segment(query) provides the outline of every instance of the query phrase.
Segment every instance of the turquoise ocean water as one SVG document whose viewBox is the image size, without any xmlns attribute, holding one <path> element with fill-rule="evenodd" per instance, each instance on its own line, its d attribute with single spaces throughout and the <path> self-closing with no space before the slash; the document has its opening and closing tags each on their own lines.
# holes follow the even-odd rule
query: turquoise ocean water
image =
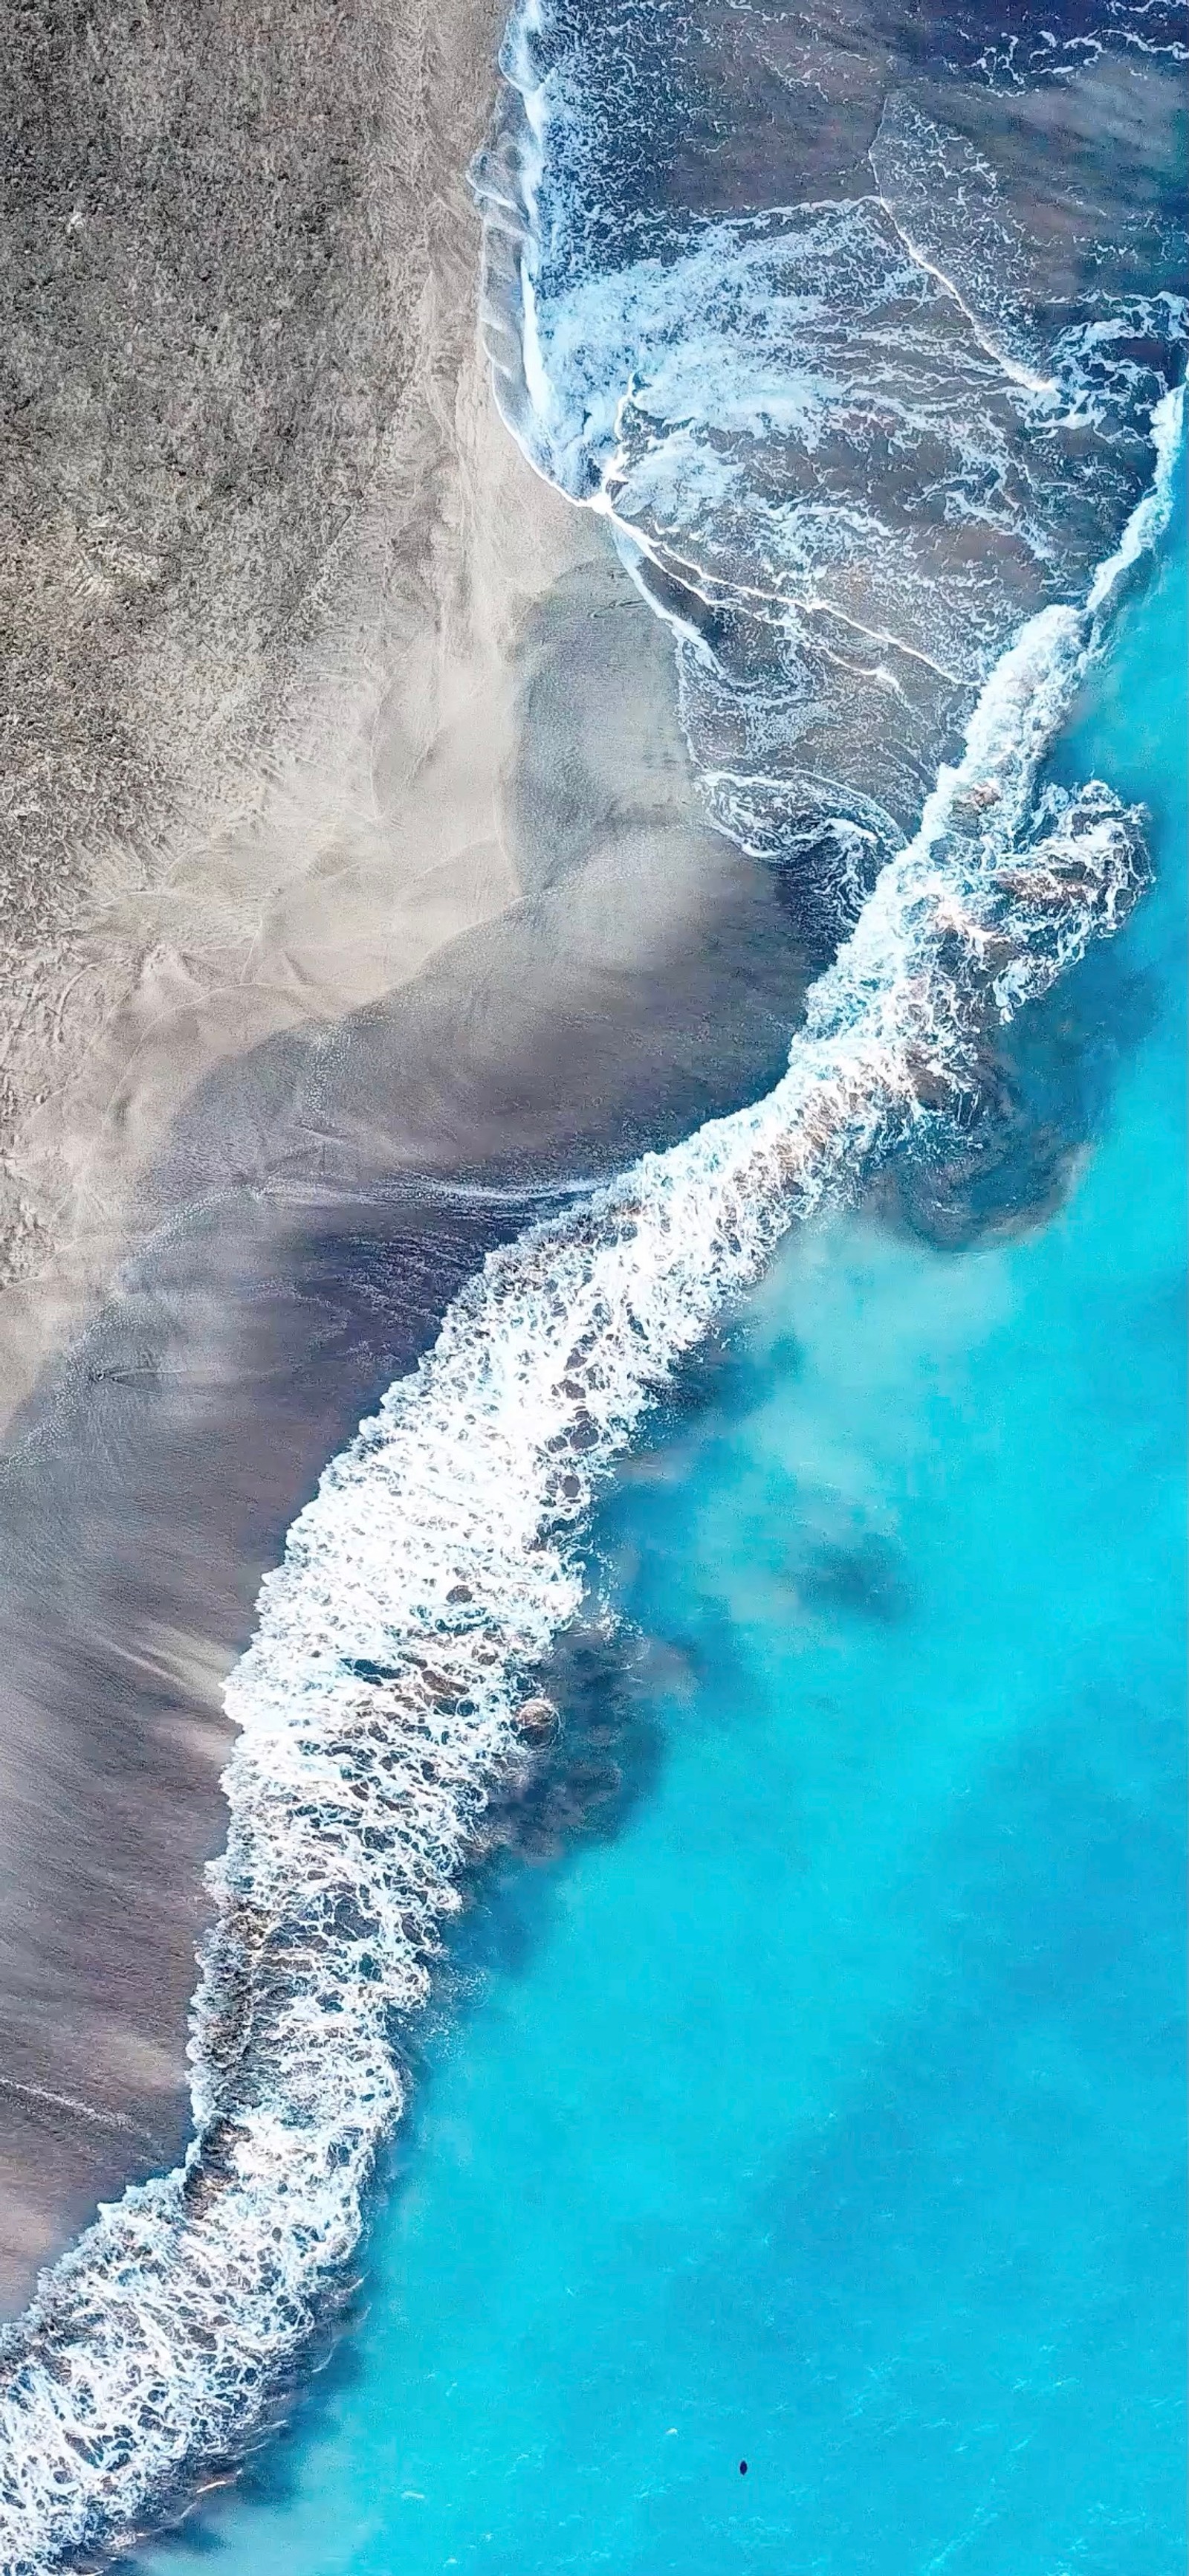
<svg viewBox="0 0 1189 2576">
<path fill-rule="evenodd" d="M 462 1986 L 440 2021 L 371 2235 L 363 2318 L 253 2474 L 136 2562 L 155 2576 L 397 2576 L 453 2567 L 506 2576 L 611 2568 L 616 2576 L 1169 2576 L 1182 2565 L 1183 2141 L 1184 537 L 1128 612 L 1060 766 L 1149 801 L 1159 879 L 1127 927 L 1043 1005 L 1049 1108 L 1095 1131 L 1067 1200 L 1043 1227 L 953 1254 L 855 1219 L 791 1242 L 684 1421 L 622 1480 L 596 1532 L 615 1598 L 654 1646 L 637 1687 L 636 1779 L 617 1826 L 543 1868 L 509 1861 L 455 1945 Z"/>
</svg>

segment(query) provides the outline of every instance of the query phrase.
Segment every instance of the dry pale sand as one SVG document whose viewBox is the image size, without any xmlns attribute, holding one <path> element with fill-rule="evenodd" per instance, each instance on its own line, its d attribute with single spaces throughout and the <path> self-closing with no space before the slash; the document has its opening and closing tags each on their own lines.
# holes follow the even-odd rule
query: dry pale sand
<svg viewBox="0 0 1189 2576">
<path fill-rule="evenodd" d="M 24 865 L 8 871 L 0 914 L 5 966 L 0 1012 L 0 1404 L 11 1414 L 47 1357 L 104 1293 L 126 1240 L 131 1197 L 177 1109 L 211 1067 L 278 1031 L 330 1020 L 400 985 L 443 943 L 504 908 L 519 890 L 494 803 L 510 753 L 511 645 L 526 607 L 590 541 L 582 520 L 529 475 L 493 416 L 474 331 L 477 227 L 462 177 L 489 103 L 498 18 L 483 6 L 453 9 L 444 22 L 408 13 L 388 153 L 375 141 L 362 179 L 376 190 L 406 303 L 394 319 L 392 279 L 347 275 L 339 302 L 379 300 L 401 344 L 383 419 L 368 422 L 363 495 L 301 491 L 287 495 L 298 518 L 320 500 L 327 524 L 306 532 L 302 618 L 263 638 L 244 598 L 245 560 L 265 542 L 254 522 L 211 529 L 185 615 L 173 599 L 122 659 L 122 632 L 91 637 L 96 664 L 57 689 L 56 725 L 21 811 L 21 729 L 11 747 L 5 817 L 20 842 Z M 47 623 L 67 632 L 81 576 L 56 560 L 39 585 L 38 632 L 17 631 L 18 677 L 34 695 Z M 328 370 L 341 374 L 351 336 L 341 313 L 314 316 Z M 91 727 L 88 778 L 124 802 L 79 793 L 79 702 Z M 255 49 L 284 51 L 265 12 Z M 355 328 L 357 370 L 379 334 Z M 183 722 L 189 697 L 206 709 L 204 726 Z M 213 623 L 224 660 L 212 679 Z"/>
<path fill-rule="evenodd" d="M 135 1436 L 99 1506 L 86 1506 L 106 1437 L 84 1399 L 46 1470 L 46 1397 L 13 1423 L 52 1358 L 68 1350 L 163 1204 L 136 1205 L 173 1119 L 204 1078 L 282 1030 L 320 1026 L 405 982 L 441 944 L 508 905 L 518 886 L 494 813 L 511 739 L 511 644 L 523 611 L 586 538 L 574 515 L 536 491 L 490 413 L 475 331 L 476 224 L 462 176 L 489 107 L 498 19 L 485 6 L 356 13 L 333 43 L 318 9 L 209 11 L 207 70 L 194 71 L 194 27 L 166 8 L 147 56 L 115 12 L 98 12 L 82 54 L 52 9 L 16 80 L 28 90 L 9 208 L 9 349 L 30 432 L 5 448 L 8 700 L 0 901 L 0 1407 L 12 1426 L 2 1622 L 13 1649 L 0 1742 L 6 1824 L 0 1968 L 0 2282 L 10 2305 L 96 2195 L 174 2151 L 201 1856 L 221 1838 L 216 1781 L 221 1735 L 175 1717 L 175 1699 L 211 1718 L 228 1649 L 218 1615 L 147 1643 L 136 1617 Z M 129 411 L 117 358 L 125 327 L 170 398 Z M 243 414 L 296 415 L 296 447 L 261 446 Z M 89 1580 L 109 1661 L 91 1689 Z M 137 1804 L 150 1806 L 160 1770 L 163 1819 L 142 1848 Z M 120 1709 L 138 1690 L 148 1710 L 129 1754 Z M 156 1666 L 171 1687 L 169 1750 L 159 1744 Z M 64 1548 L 45 1529 L 77 1495 L 83 1503 Z M 249 139 L 261 109 L 274 130 L 262 156 Z M 282 288 L 291 318 L 261 348 Z"/>
<path fill-rule="evenodd" d="M 398 104 L 421 120 L 401 203 L 421 207 L 422 233 L 402 252 L 410 305 L 404 359 L 355 509 L 317 570 L 317 608 L 258 697 L 255 735 L 235 718 L 203 794 L 179 756 L 160 827 L 62 863 L 55 928 L 9 1001 L 7 1183 L 17 1215 L 0 1315 L 10 1440 L 0 1488 L 0 2299 L 11 2309 L 100 2198 L 176 2156 L 185 2135 L 184 2045 L 205 1859 L 223 1839 L 221 1679 L 249 1636 L 257 1584 L 327 1457 L 428 1340 L 453 1289 L 546 1190 L 599 1170 L 766 1085 L 781 1062 L 814 958 L 775 881 L 702 826 L 691 790 L 667 640 L 593 527 L 534 478 L 494 415 L 476 342 L 477 225 L 461 177 L 489 97 L 495 28 L 484 12 L 421 23 L 420 75 Z M 168 687 L 184 699 L 183 627 L 174 619 Z"/>
</svg>

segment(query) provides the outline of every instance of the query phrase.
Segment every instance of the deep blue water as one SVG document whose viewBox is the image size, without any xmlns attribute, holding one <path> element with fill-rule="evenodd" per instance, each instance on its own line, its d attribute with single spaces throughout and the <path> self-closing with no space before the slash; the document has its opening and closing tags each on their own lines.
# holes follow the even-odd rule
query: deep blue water
<svg viewBox="0 0 1189 2576">
<path fill-rule="evenodd" d="M 201 2559 L 237 2576 L 417 2576 L 451 2566 L 509 2576 L 610 2567 L 615 2575 L 1162 2576 L 1182 2566 L 1183 2094 L 1184 637 L 1182 545 L 1125 621 L 1062 764 L 1149 800 L 1160 878 L 1121 939 L 1093 956 L 1018 1034 L 1025 1089 L 1085 1143 L 1071 1190 L 1047 1223 L 948 1253 L 860 1217 L 791 1243 L 685 1417 L 622 1481 L 596 1536 L 615 1596 L 652 1645 L 635 1685 L 634 1786 L 610 1829 L 546 1868 L 508 1862 L 456 1948 L 462 1987 L 443 2016 L 373 2232 L 362 2323 L 252 2478 L 138 2563 L 177 2576 Z"/>
</svg>

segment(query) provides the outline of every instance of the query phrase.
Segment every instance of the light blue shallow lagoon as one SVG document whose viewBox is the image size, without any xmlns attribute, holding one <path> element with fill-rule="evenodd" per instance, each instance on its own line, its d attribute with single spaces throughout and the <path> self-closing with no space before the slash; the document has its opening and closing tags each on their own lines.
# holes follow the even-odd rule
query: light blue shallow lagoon
<svg viewBox="0 0 1189 2576">
<path fill-rule="evenodd" d="M 649 1644 L 633 1686 L 627 1789 L 611 1822 L 544 1867 L 506 1859 L 456 1942 L 454 1979 L 375 2218 L 361 2320 L 250 2477 L 137 2562 L 156 2576 L 421 2576 L 450 2567 L 487 2576 L 760 2576 L 1170 2576 L 1182 2566 L 1183 2056 L 1184 662 L 1182 545 L 1130 610 L 1061 764 L 1149 802 L 1159 879 L 1116 944 L 1094 952 L 1018 1039 L 1037 1114 L 1091 1135 L 1065 1199 L 1045 1223 L 948 1251 L 859 1217 L 792 1242 L 687 1408 L 608 1500 L 595 1540 L 611 1594 Z"/>
</svg>

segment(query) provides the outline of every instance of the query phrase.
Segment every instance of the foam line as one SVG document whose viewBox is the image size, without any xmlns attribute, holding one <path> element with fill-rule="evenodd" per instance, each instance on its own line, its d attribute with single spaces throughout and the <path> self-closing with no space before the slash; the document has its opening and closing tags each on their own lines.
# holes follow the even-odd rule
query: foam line
<svg viewBox="0 0 1189 2576">
<path fill-rule="evenodd" d="M 962 729 L 979 692 L 1031 611 L 1111 587 L 1119 529 L 1141 492 L 1146 425 L 1179 370 L 1186 308 L 1174 294 L 1127 295 L 1045 327 L 1024 313 L 1009 215 L 982 190 L 951 192 L 940 243 L 925 231 L 934 160 L 959 147 L 914 114 L 891 156 L 899 176 L 876 194 L 689 220 L 663 208 L 629 214 L 615 245 L 590 226 L 590 143 L 568 25 L 535 0 L 513 23 L 503 54 L 506 87 L 493 142 L 472 174 L 485 226 L 483 324 L 499 407 L 535 471 L 605 522 L 627 571 L 674 639 L 683 731 L 708 822 L 771 862 L 795 869 L 805 921 L 834 939 L 854 920 L 855 898 L 913 829 L 922 779 Z M 1125 541 L 1143 551 L 1142 521 Z"/>
</svg>

